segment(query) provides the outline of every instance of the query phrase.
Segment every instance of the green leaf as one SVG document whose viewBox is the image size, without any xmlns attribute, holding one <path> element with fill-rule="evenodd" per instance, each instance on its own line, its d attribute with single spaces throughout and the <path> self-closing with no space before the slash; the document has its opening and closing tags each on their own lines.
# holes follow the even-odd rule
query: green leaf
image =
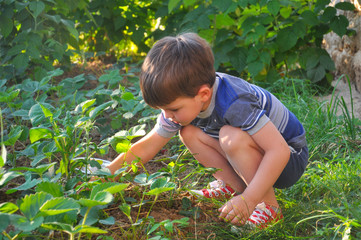
<svg viewBox="0 0 361 240">
<path fill-rule="evenodd" d="M 321 80 L 325 77 L 326 71 L 325 73 L 325 69 L 322 65 L 318 65 L 318 66 L 312 69 L 307 70 L 307 76 L 313 83 L 317 82 Z"/>
<path fill-rule="evenodd" d="M 166 192 L 174 189 L 174 187 L 162 187 L 158 188 L 155 188 L 151 190 L 144 194 L 149 195 L 158 195 L 164 192 Z"/>
<path fill-rule="evenodd" d="M 260 53 L 260 59 L 264 65 L 269 65 L 271 61 L 271 56 L 269 52 L 265 51 L 264 51 Z"/>
<path fill-rule="evenodd" d="M 43 104 L 39 103 L 39 105 L 41 108 L 45 117 L 48 118 L 52 118 L 53 116 L 52 112 L 45 106 Z"/>
<path fill-rule="evenodd" d="M 328 54 L 325 54 L 320 56 L 320 63 L 325 69 L 330 70 L 330 71 L 335 70 L 335 66 L 334 62 Z"/>
<path fill-rule="evenodd" d="M 12 172 L 7 172 L 3 174 L 0 174 L 0 187 L 2 187 L 8 183 L 10 181 L 15 178 L 19 176 L 22 176 L 23 174 L 16 172 L 10 171 Z"/>
<path fill-rule="evenodd" d="M 24 232 L 29 232 L 34 230 L 40 227 L 44 220 L 44 218 L 43 217 L 39 217 L 30 220 L 24 217 L 20 216 L 10 216 L 12 224 L 14 225 L 14 227 Z"/>
<path fill-rule="evenodd" d="M 354 5 L 355 4 L 353 4 L 349 2 L 338 2 L 335 6 L 335 8 L 342 10 L 347 10 L 352 11 L 356 9 Z"/>
<path fill-rule="evenodd" d="M 259 52 L 257 48 L 255 47 L 251 47 L 248 52 L 247 59 L 247 63 L 250 63 L 255 61 L 259 59 Z"/>
<path fill-rule="evenodd" d="M 29 112 L 29 116 L 33 126 L 36 126 L 46 119 L 43 109 L 40 105 L 39 103 L 32 106 Z M 52 112 L 55 112 L 55 108 L 51 105 L 47 103 L 41 103 L 42 106 L 50 110 L 50 108 Z M 38 90 L 37 88 L 36 90 Z"/>
<path fill-rule="evenodd" d="M 114 102 L 113 101 L 109 101 L 109 102 L 104 103 L 98 106 L 91 111 L 90 110 L 89 117 L 93 119 L 101 113 L 107 108 L 111 106 Z"/>
<path fill-rule="evenodd" d="M 169 220 L 164 223 L 164 227 L 168 232 L 173 233 L 173 222 L 172 222 L 168 219 L 166 220 Z"/>
<path fill-rule="evenodd" d="M 63 188 L 60 184 L 53 182 L 43 182 L 39 184 L 38 184 L 36 188 L 36 192 L 43 192 L 51 194 L 54 197 L 60 197 L 64 196 L 64 193 Z"/>
<path fill-rule="evenodd" d="M 80 206 L 75 200 L 71 198 L 61 197 L 56 197 L 58 198 L 53 198 L 47 201 L 43 204 L 39 210 L 42 213 L 46 216 L 56 215 L 75 210 L 80 211 Z"/>
<path fill-rule="evenodd" d="M 10 224 L 10 216 L 9 214 L 5 214 L 0 212 L 0 232 L 4 231 Z"/>
<path fill-rule="evenodd" d="M 6 38 L 12 31 L 13 27 L 13 23 L 11 19 L 12 18 L 5 17 L 7 16 L 0 15 L 0 31 L 4 38 Z"/>
<path fill-rule="evenodd" d="M 262 62 L 260 61 L 256 61 L 248 64 L 248 69 L 251 75 L 255 76 L 256 75 L 262 70 L 264 66 Z"/>
<path fill-rule="evenodd" d="M 128 217 L 130 217 L 131 210 L 131 206 L 129 204 L 123 203 L 123 204 L 119 206 L 119 209 Z"/>
<path fill-rule="evenodd" d="M 5 164 L 7 160 L 7 151 L 4 144 L 1 144 L 1 149 L 0 164 L 0 168 L 2 168 Z M 2 181 L 2 177 L 0 180 L 0 182 Z M 1 187 L 1 184 L 0 185 Z"/>
<path fill-rule="evenodd" d="M 327 22 L 331 20 L 331 19 L 335 17 L 337 12 L 335 8 L 331 7 L 326 7 L 328 8 L 324 9 L 323 14 L 321 16 L 321 20 L 325 22 Z"/>
<path fill-rule="evenodd" d="M 152 228 L 147 232 L 147 235 L 149 235 L 161 226 L 161 224 L 159 223 L 155 223 L 157 224 L 154 224 Z"/>
<path fill-rule="evenodd" d="M 99 220 L 99 223 L 106 225 L 111 225 L 115 224 L 115 220 L 114 217 L 111 216 L 105 219 Z"/>
<path fill-rule="evenodd" d="M 276 40 L 276 42 L 281 52 L 283 52 L 289 50 L 296 45 L 298 39 L 296 34 L 289 28 L 283 28 L 285 29 L 281 29 L 278 34 Z"/>
<path fill-rule="evenodd" d="M 315 54 L 312 58 L 308 58 L 306 64 L 306 69 L 310 69 L 315 68 L 320 61 L 319 57 L 316 55 Z"/>
<path fill-rule="evenodd" d="M 82 112 L 84 114 L 88 108 L 94 104 L 96 100 L 97 99 L 89 99 L 91 100 L 87 100 L 79 104 L 75 107 L 75 111 L 78 112 Z"/>
<path fill-rule="evenodd" d="M 36 173 L 40 175 L 44 174 L 44 172 L 45 172 L 57 163 L 55 162 L 52 163 L 40 165 L 35 168 L 31 167 L 21 167 L 13 168 L 12 171 L 27 171 Z"/>
<path fill-rule="evenodd" d="M 172 182 L 169 182 L 169 178 L 164 177 L 156 179 L 151 185 L 150 188 L 151 190 L 146 193 L 146 195 L 157 195 L 164 192 L 169 191 L 175 188 L 176 186 L 176 184 Z"/>
<path fill-rule="evenodd" d="M 30 2 L 29 7 L 29 8 L 33 14 L 33 17 L 36 18 L 38 17 L 41 12 L 45 9 L 45 4 L 43 2 L 39 1 L 32 1 L 34 2 Z"/>
<path fill-rule="evenodd" d="M 169 0 L 168 5 L 168 13 L 171 13 L 176 6 L 177 8 L 177 6 L 180 2 L 180 0 Z"/>
<path fill-rule="evenodd" d="M 75 233 L 72 231 L 74 231 L 73 227 L 69 224 L 58 222 L 49 222 L 42 224 L 42 227 L 47 228 L 45 229 L 58 230 L 64 230 L 70 233 Z"/>
<path fill-rule="evenodd" d="M 33 143 L 41 139 L 51 139 L 53 135 L 53 132 L 49 129 L 47 128 L 37 127 L 29 130 L 29 135 L 31 143 Z"/>
<path fill-rule="evenodd" d="M 126 21 L 126 18 L 125 18 L 121 16 L 117 16 L 116 18 L 115 16 L 114 23 L 114 30 L 116 31 L 118 30 L 125 25 Z"/>
<path fill-rule="evenodd" d="M 128 132 L 130 134 L 126 136 L 130 140 L 136 137 L 144 136 L 146 133 L 146 131 L 144 130 L 146 126 L 146 124 L 140 124 L 142 125 L 137 125 L 130 128 Z"/>
<path fill-rule="evenodd" d="M 20 190 L 27 190 L 34 187 L 35 186 L 41 182 L 43 181 L 40 179 L 30 179 L 29 177 L 25 183 L 13 189 Z"/>
<path fill-rule="evenodd" d="M 135 182 L 141 185 L 147 185 L 148 183 L 147 178 L 147 174 L 143 173 L 138 175 L 134 178 L 134 182 Z"/>
<path fill-rule="evenodd" d="M 234 20 L 227 14 L 219 14 L 217 15 L 216 16 L 216 28 L 220 29 L 227 26 L 231 26 L 235 24 Z"/>
<path fill-rule="evenodd" d="M 26 54 L 22 53 L 20 54 L 19 54 L 13 59 L 13 63 L 16 69 L 26 69 L 28 65 L 29 61 L 29 57 Z"/>
<path fill-rule="evenodd" d="M 228 10 L 232 3 L 232 0 L 213 0 L 212 3 L 212 5 L 218 8 L 220 12 L 226 12 Z"/>
<path fill-rule="evenodd" d="M 317 15 L 313 12 L 309 10 L 304 11 L 301 15 L 301 16 L 308 25 L 313 26 L 318 24 L 318 20 Z"/>
<path fill-rule="evenodd" d="M 234 49 L 229 53 L 228 54 L 229 58 L 232 65 L 238 72 L 242 72 L 245 67 L 246 67 L 247 55 L 247 50 L 244 48 L 239 48 L 239 47 Z"/>
<path fill-rule="evenodd" d="M 282 7 L 280 10 L 280 15 L 284 18 L 286 19 L 289 18 L 292 12 L 292 8 L 289 6 L 287 7 Z"/>
<path fill-rule="evenodd" d="M 11 128 L 10 132 L 6 138 L 5 139 L 3 143 L 4 145 L 9 146 L 14 146 L 15 142 L 19 139 L 23 131 L 24 130 L 20 127 L 22 126 L 17 126 L 13 128 Z"/>
<path fill-rule="evenodd" d="M 333 31 L 338 35 L 341 37 L 346 34 L 348 25 L 349 25 L 349 21 L 347 19 L 344 15 L 339 15 L 341 16 L 335 16 L 331 21 L 330 26 Z"/>
<path fill-rule="evenodd" d="M 87 199 L 83 198 L 79 200 L 79 203 L 84 206 L 89 207 L 93 207 L 99 205 L 105 205 L 109 203 L 113 200 L 113 195 L 108 192 L 107 192 L 103 191 L 105 192 L 100 192 L 95 195 L 93 199 Z"/>
<path fill-rule="evenodd" d="M 95 199 L 95 197 L 99 192 L 103 192 L 105 191 L 110 193 L 113 194 L 120 192 L 127 188 L 129 185 L 129 184 L 113 182 L 103 182 L 105 183 L 101 183 L 93 187 L 91 193 L 90 197 L 91 199 Z"/>
<path fill-rule="evenodd" d="M 2 92 L 3 95 L 0 97 L 0 101 L 2 102 L 6 102 L 9 103 L 13 101 L 19 94 L 20 93 L 20 89 L 13 90 L 10 89 L 8 89 L 12 91 L 8 93 Z"/>
<path fill-rule="evenodd" d="M 307 28 L 303 21 L 298 21 L 294 23 L 291 29 L 292 33 L 289 34 L 292 34 L 299 38 L 304 38 L 305 35 L 306 37 L 307 32 Z"/>
<path fill-rule="evenodd" d="M 79 32 L 76 30 L 74 22 L 73 22 L 70 20 L 61 19 L 61 22 L 65 25 L 67 29 L 75 38 L 77 41 L 79 38 Z"/>
<path fill-rule="evenodd" d="M 135 99 L 134 95 L 130 92 L 124 92 L 121 96 L 122 99 L 126 100 L 126 101 Z"/>
<path fill-rule="evenodd" d="M 270 13 L 275 16 L 277 15 L 280 9 L 280 5 L 279 0 L 272 0 L 267 3 L 267 8 Z"/>
<path fill-rule="evenodd" d="M 107 231 L 100 229 L 96 227 L 89 226 L 83 225 L 79 225 L 75 227 L 74 230 L 75 233 L 84 233 L 101 234 L 106 234 L 107 232 Z"/>
<path fill-rule="evenodd" d="M 19 209 L 18 206 L 13 203 L 7 202 L 3 203 L 1 203 L 0 206 L 0 212 L 3 213 L 7 213 L 11 214 L 16 212 Z"/>
<path fill-rule="evenodd" d="M 32 220 L 36 217 L 39 212 L 40 207 L 47 201 L 51 199 L 52 197 L 51 195 L 43 192 L 32 194 L 31 194 L 24 197 L 20 205 L 20 209 L 21 211 L 27 219 Z"/>
<path fill-rule="evenodd" d="M 123 139 L 116 143 L 115 149 L 117 153 L 121 153 L 126 152 L 130 149 L 131 145 L 131 142 L 129 140 L 125 139 Z"/>
</svg>

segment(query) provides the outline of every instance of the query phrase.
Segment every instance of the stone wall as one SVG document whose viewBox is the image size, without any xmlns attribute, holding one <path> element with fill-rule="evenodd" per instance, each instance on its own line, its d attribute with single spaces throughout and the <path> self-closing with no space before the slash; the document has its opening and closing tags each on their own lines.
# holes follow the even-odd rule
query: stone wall
<svg viewBox="0 0 361 240">
<path fill-rule="evenodd" d="M 349 36 L 344 36 L 341 38 L 336 34 L 332 32 L 324 36 L 324 46 L 334 61 L 336 66 L 336 74 L 339 75 L 344 74 L 349 76 L 350 80 L 355 86 L 358 92 L 361 92 L 361 4 L 361 0 L 332 0 L 330 5 L 335 5 L 336 3 L 346 1 L 351 2 L 355 5 L 356 9 L 354 12 L 348 11 L 344 11 L 338 10 L 338 14 L 342 14 L 346 16 L 350 23 L 348 28 L 353 28 L 356 32 L 355 36 L 347 37 Z"/>
</svg>

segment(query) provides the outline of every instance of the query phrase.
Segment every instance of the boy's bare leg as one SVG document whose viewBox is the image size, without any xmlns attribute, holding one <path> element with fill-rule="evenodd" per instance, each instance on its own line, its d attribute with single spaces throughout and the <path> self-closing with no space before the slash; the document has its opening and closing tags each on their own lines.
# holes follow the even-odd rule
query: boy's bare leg
<svg viewBox="0 0 361 240">
<path fill-rule="evenodd" d="M 180 132 L 180 136 L 182 141 L 189 150 L 200 163 L 206 167 L 211 167 L 221 169 L 214 174 L 214 177 L 219 180 L 223 180 L 226 184 L 230 185 L 233 189 L 240 193 L 243 192 L 246 186 L 244 182 L 241 177 L 237 174 L 233 168 L 229 163 L 226 156 L 219 143 L 219 141 L 211 137 L 206 134 L 200 129 L 191 125 L 189 125 L 182 128 Z"/>
<path fill-rule="evenodd" d="M 243 178 L 247 185 L 251 182 L 256 173 L 261 162 L 263 158 L 264 153 L 262 149 L 257 145 L 249 134 L 241 129 L 229 126 L 226 126 L 221 129 L 220 134 L 220 145 L 222 149 L 226 154 L 229 161 L 232 165 L 235 171 Z M 257 203 L 264 202 L 275 207 L 279 207 L 278 203 L 275 196 L 274 189 L 270 188 L 264 195 L 262 199 Z"/>
</svg>

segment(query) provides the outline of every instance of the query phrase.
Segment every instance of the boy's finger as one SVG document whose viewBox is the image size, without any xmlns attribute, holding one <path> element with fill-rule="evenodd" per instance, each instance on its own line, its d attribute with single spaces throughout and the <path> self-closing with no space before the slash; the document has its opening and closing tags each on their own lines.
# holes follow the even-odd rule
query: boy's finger
<svg viewBox="0 0 361 240">
<path fill-rule="evenodd" d="M 230 203 L 228 201 L 226 204 L 222 206 L 219 210 L 221 212 L 219 216 L 221 218 L 226 219 L 226 217 L 232 209 L 232 204 L 228 204 Z"/>
</svg>

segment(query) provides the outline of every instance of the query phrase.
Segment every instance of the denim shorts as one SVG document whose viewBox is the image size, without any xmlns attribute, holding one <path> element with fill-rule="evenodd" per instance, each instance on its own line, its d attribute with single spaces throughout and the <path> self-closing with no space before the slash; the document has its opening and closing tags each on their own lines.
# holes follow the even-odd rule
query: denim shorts
<svg viewBox="0 0 361 240">
<path fill-rule="evenodd" d="M 290 159 L 289 159 L 288 163 L 279 177 L 274 185 L 275 188 L 284 189 L 282 188 L 287 188 L 295 184 L 300 178 L 304 172 L 306 167 L 308 163 L 308 157 L 309 153 L 308 151 L 308 147 L 306 146 L 302 148 L 294 148 L 291 146 L 289 146 L 291 151 Z"/>
</svg>

